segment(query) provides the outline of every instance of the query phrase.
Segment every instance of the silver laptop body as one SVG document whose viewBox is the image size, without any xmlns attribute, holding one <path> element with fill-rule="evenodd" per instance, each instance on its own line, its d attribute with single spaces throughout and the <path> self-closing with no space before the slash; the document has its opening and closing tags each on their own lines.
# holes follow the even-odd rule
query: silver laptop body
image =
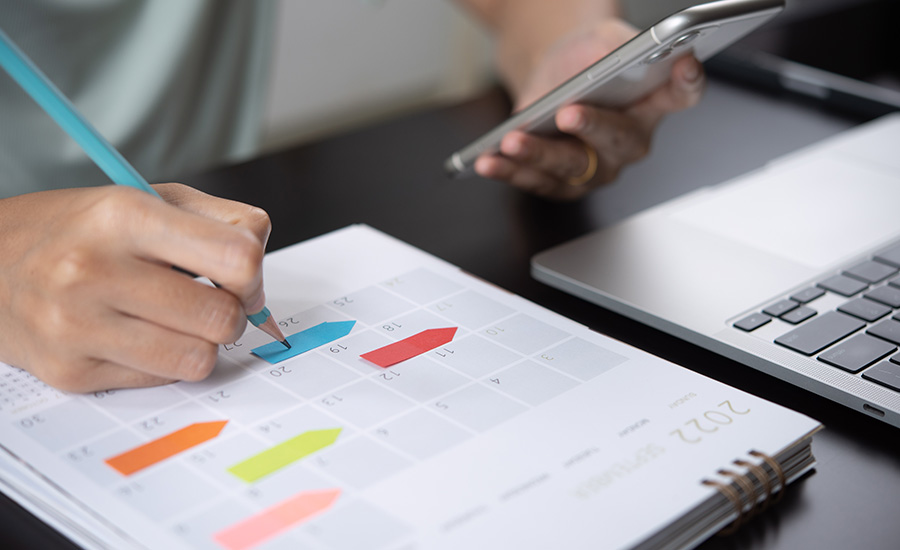
<svg viewBox="0 0 900 550">
<path fill-rule="evenodd" d="M 900 113 L 868 123 L 771 162 L 763 168 L 714 187 L 701 189 L 633 216 L 623 222 L 538 254 L 532 261 L 532 274 L 539 280 L 900 427 L 900 309 L 875 299 L 891 300 L 900 288 L 900 123 Z"/>
</svg>

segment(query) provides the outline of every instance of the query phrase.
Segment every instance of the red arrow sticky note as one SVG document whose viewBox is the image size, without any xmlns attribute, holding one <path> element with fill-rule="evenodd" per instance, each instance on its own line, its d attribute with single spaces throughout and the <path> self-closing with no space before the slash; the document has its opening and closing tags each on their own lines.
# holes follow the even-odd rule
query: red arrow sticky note
<svg viewBox="0 0 900 550">
<path fill-rule="evenodd" d="M 381 367 L 387 368 L 393 365 L 424 353 L 451 341 L 457 331 L 457 327 L 436 329 L 429 329 L 407 338 L 375 350 L 365 353 L 361 357 Z"/>
</svg>

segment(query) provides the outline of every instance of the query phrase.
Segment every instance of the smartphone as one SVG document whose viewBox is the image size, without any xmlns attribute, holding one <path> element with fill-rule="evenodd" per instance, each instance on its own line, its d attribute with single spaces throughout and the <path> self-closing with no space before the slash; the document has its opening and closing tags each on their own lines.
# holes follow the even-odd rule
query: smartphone
<svg viewBox="0 0 900 550">
<path fill-rule="evenodd" d="M 558 133 L 554 120 L 556 112 L 565 105 L 580 103 L 612 108 L 623 107 L 644 97 L 669 79 L 673 63 L 681 57 L 692 54 L 701 62 L 766 22 L 784 9 L 784 0 L 719 0 L 687 8 L 668 16 L 508 119 L 464 148 L 452 154 L 444 164 L 449 175 L 460 176 L 473 173 L 474 162 L 483 153 L 497 151 L 502 138 L 512 130 L 521 130 L 542 135 Z"/>
</svg>

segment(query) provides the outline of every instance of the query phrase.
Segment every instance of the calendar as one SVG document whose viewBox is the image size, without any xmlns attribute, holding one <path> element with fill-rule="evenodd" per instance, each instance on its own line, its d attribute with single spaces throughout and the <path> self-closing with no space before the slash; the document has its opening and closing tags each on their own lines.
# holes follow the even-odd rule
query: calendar
<svg viewBox="0 0 900 550">
<path fill-rule="evenodd" d="M 817 427 L 814 421 L 670 364 L 578 325 L 367 227 L 354 226 L 268 256 L 265 266 L 268 303 L 293 347 L 289 351 L 252 326 L 238 341 L 222 347 L 216 368 L 206 381 L 71 396 L 51 389 L 14 366 L 0 367 L 0 413 L 7 491 L 85 548 L 401 550 L 432 548 L 585 548 L 633 546 L 712 494 L 697 481 L 745 449 L 747 439 L 770 452 L 783 449 Z M 672 481 L 674 467 L 684 482 Z"/>
</svg>

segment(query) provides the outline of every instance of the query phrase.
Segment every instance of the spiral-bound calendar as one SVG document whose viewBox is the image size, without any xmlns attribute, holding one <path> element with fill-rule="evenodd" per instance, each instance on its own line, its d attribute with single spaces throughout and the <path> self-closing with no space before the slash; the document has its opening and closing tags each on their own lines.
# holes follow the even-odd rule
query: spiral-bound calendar
<svg viewBox="0 0 900 550">
<path fill-rule="evenodd" d="M 223 347 L 213 375 L 201 382 L 73 396 L 57 392 L 12 366 L 0 365 L 0 435 L 3 491 L 86 548 L 397 550 L 459 548 L 653 548 L 694 546 L 718 530 L 733 528 L 773 500 L 788 484 L 814 467 L 809 441 L 820 425 L 809 418 L 714 381 L 606 337 L 474 277 L 445 262 L 365 226 L 353 226 L 268 255 L 264 267 L 269 305 L 294 347 L 288 352 L 251 326 L 239 341 Z"/>
</svg>

